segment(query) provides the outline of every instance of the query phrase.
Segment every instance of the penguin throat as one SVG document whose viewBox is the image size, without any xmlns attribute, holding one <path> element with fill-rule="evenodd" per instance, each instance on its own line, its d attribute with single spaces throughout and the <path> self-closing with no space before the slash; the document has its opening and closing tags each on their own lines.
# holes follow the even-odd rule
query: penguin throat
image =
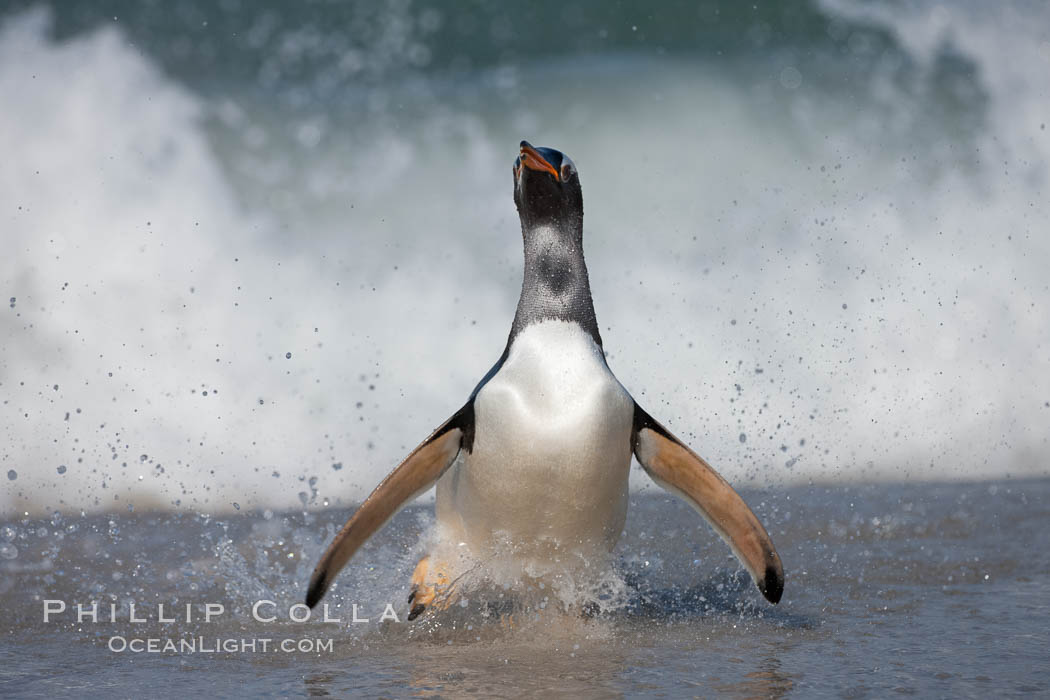
<svg viewBox="0 0 1050 700">
<path fill-rule="evenodd" d="M 511 334 L 511 339 L 522 329 L 531 324 L 552 319 L 576 322 L 591 335 L 597 344 L 601 345 L 589 284 L 589 280 L 582 247 L 582 232 L 564 231 L 554 227 L 541 226 L 524 231 L 525 257 L 523 285 Z"/>
</svg>

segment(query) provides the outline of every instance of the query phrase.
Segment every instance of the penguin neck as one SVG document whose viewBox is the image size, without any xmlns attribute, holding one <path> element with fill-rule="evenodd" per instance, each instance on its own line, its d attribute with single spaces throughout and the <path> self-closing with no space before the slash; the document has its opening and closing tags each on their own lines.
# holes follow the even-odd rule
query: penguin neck
<svg viewBox="0 0 1050 700">
<path fill-rule="evenodd" d="M 544 224 L 523 228 L 524 250 L 524 274 L 521 294 L 508 342 L 508 348 L 518 333 L 530 324 L 552 319 L 574 322 L 589 334 L 598 346 L 602 346 L 592 300 L 582 243 L 582 226 L 563 227 Z"/>
</svg>

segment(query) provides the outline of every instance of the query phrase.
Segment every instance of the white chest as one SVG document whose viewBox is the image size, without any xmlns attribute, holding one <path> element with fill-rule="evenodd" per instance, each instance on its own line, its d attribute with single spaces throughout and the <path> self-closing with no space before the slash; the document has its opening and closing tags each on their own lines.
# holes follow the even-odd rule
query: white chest
<svg viewBox="0 0 1050 700">
<path fill-rule="evenodd" d="M 455 510 L 466 540 L 487 539 L 494 531 L 522 542 L 552 538 L 562 544 L 600 541 L 608 547 L 619 535 L 625 513 L 634 401 L 606 366 L 600 349 L 577 324 L 561 321 L 547 321 L 528 327 L 517 336 L 502 367 L 475 397 L 475 436 L 472 454 L 466 455 L 448 481 L 444 496 L 439 488 L 439 514 L 443 500 Z"/>
<path fill-rule="evenodd" d="M 504 364 L 493 378 L 482 388 L 475 400 L 476 433 L 485 448 L 507 449 L 520 443 L 527 443 L 528 451 L 568 456 L 579 452 L 591 452 L 588 438 L 621 427 L 625 418 L 629 421 L 633 402 L 605 364 L 601 350 L 577 324 L 561 321 L 548 321 L 527 327 L 515 340 Z"/>
</svg>

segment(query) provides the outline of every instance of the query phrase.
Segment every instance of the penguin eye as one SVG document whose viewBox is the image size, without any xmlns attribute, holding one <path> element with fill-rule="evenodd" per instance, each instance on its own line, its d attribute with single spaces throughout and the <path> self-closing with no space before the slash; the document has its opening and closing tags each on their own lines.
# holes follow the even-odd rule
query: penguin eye
<svg viewBox="0 0 1050 700">
<path fill-rule="evenodd" d="M 575 167 L 573 163 L 566 158 L 561 167 L 560 179 L 563 182 L 567 181 L 575 172 Z"/>
</svg>

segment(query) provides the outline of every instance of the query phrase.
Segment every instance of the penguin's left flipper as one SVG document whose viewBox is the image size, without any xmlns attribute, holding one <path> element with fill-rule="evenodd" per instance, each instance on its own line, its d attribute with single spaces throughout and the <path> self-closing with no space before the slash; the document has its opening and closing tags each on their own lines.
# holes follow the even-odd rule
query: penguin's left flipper
<svg viewBox="0 0 1050 700">
<path fill-rule="evenodd" d="M 632 432 L 632 446 L 635 456 L 652 479 L 660 486 L 690 503 L 708 522 L 731 548 L 736 556 L 747 569 L 764 597 L 774 605 L 781 599 L 784 583 L 782 564 L 769 535 L 751 510 L 723 477 L 635 403 L 634 425 Z"/>
<path fill-rule="evenodd" d="M 473 429 L 472 401 L 455 414 L 409 454 L 375 489 L 350 518 L 329 546 L 313 572 L 306 595 L 306 604 L 311 608 L 323 597 L 331 582 L 360 546 L 410 501 L 434 484 L 453 463 L 460 451 L 465 435 L 472 435 Z"/>
</svg>

